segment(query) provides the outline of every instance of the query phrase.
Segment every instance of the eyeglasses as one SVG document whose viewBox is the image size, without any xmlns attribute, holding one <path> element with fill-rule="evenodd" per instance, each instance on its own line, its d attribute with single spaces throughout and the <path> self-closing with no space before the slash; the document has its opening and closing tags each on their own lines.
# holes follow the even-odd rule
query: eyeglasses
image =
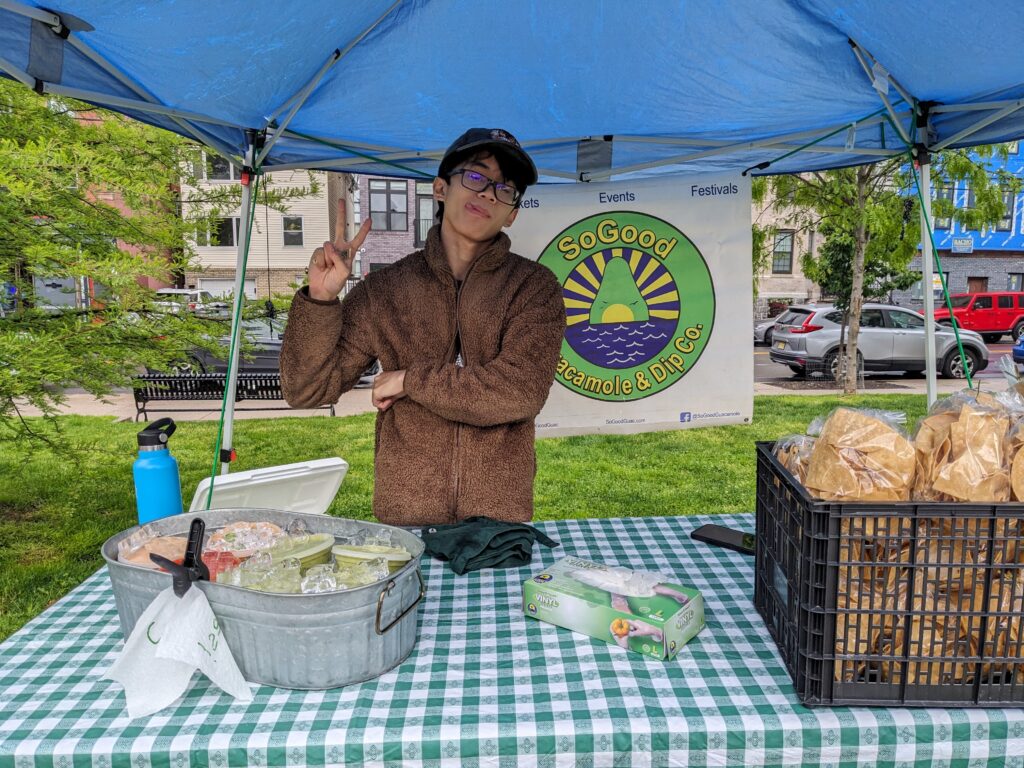
<svg viewBox="0 0 1024 768">
<path fill-rule="evenodd" d="M 466 189 L 476 192 L 484 192 L 489 186 L 493 186 L 495 198 L 502 203 L 513 206 L 519 201 L 521 194 L 515 187 L 505 183 L 497 182 L 478 172 L 464 168 L 452 170 L 451 175 L 461 175 L 461 183 Z"/>
</svg>

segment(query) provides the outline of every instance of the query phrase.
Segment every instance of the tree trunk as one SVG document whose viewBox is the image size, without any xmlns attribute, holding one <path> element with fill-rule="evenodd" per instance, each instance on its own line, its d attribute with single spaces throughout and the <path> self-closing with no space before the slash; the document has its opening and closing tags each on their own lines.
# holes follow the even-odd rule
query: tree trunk
<svg viewBox="0 0 1024 768">
<path fill-rule="evenodd" d="M 862 306 L 863 308 L 864 268 L 867 235 L 866 230 L 866 190 L 871 171 L 870 166 L 862 166 L 857 169 L 856 209 L 857 215 L 849 313 L 850 317 L 848 342 L 846 352 L 846 364 L 844 394 L 849 395 L 856 394 L 858 369 L 857 362 L 857 352 Z"/>
</svg>

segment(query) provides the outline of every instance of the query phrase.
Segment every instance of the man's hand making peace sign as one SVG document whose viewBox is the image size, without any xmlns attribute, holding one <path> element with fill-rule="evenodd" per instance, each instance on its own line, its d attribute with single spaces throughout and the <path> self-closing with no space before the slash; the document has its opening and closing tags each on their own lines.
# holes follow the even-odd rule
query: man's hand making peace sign
<svg viewBox="0 0 1024 768">
<path fill-rule="evenodd" d="M 308 269 L 309 296 L 318 301 L 331 301 L 338 297 L 351 274 L 354 255 L 362 245 L 371 228 L 371 219 L 365 219 L 355 237 L 350 241 L 345 241 L 346 207 L 345 199 L 339 199 L 334 241 L 325 242 L 323 246 L 314 251 Z"/>
</svg>

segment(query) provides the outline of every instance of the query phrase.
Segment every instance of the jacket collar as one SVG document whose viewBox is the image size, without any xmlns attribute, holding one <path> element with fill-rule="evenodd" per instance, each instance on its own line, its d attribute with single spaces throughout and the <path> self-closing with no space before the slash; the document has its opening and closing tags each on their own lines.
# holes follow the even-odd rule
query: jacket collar
<svg viewBox="0 0 1024 768">
<path fill-rule="evenodd" d="M 438 278 L 444 280 L 452 279 L 453 275 L 440 237 L 441 224 L 436 224 L 428 231 L 424 252 L 427 263 Z M 471 269 L 476 272 L 482 271 L 486 272 L 495 270 L 504 262 L 510 250 L 511 244 L 510 239 L 504 232 L 500 232 L 486 249 L 476 257 Z"/>
</svg>

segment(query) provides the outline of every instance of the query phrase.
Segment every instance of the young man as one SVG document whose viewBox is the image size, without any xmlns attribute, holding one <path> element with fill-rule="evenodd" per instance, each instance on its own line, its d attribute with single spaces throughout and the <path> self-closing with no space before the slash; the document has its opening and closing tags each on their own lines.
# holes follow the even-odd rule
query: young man
<svg viewBox="0 0 1024 768">
<path fill-rule="evenodd" d="M 533 519 L 534 419 L 545 403 L 554 377 L 565 326 L 561 286 L 549 268 L 509 252 L 510 240 L 501 230 L 514 222 L 523 191 L 538 179 L 535 165 L 513 136 L 503 130 L 470 129 L 447 149 L 432 187 L 442 221 L 430 230 L 425 248 L 363 278 L 340 303 L 337 298 L 350 274 L 352 258 L 371 228 L 368 218 L 352 241 L 344 241 L 344 211 L 340 211 L 336 240 L 315 250 L 308 270 L 309 284 L 295 295 L 281 351 L 282 388 L 293 408 L 334 403 L 376 358 L 384 370 L 375 381 L 372 397 L 377 410 L 373 512 L 381 522 L 405 526 L 450 523 L 478 514 L 519 523 Z"/>
</svg>

